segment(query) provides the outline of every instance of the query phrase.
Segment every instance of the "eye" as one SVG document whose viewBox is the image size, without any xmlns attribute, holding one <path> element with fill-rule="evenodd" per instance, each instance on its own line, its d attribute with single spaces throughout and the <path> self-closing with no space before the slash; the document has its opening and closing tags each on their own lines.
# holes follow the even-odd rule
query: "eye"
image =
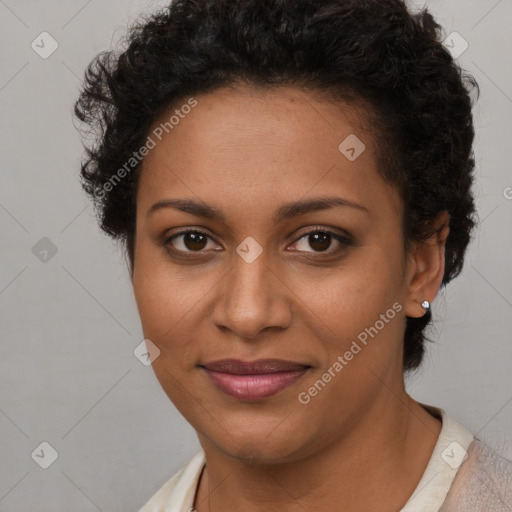
<svg viewBox="0 0 512 512">
<path fill-rule="evenodd" d="M 168 238 L 164 243 L 164 245 L 174 252 L 199 252 L 205 250 L 207 250 L 208 240 L 213 240 L 206 234 L 197 230 L 191 229 L 189 230 L 182 231 Z"/>
<path fill-rule="evenodd" d="M 332 254 L 341 250 L 346 246 L 353 245 L 352 241 L 346 237 L 330 231 L 318 229 L 306 233 L 293 244 L 298 247 L 298 250 L 303 252 L 322 253 Z M 337 247 L 333 250 L 329 250 L 334 239 L 337 243 Z M 307 246 L 311 247 L 314 251 L 308 251 Z"/>
<path fill-rule="evenodd" d="M 354 244 L 348 237 L 323 229 L 318 228 L 305 233 L 292 245 L 300 252 L 319 253 L 334 254 Z M 209 235 L 196 229 L 187 229 L 168 237 L 163 244 L 168 251 L 177 255 L 185 253 L 199 253 L 210 250 L 220 250 Z M 337 243 L 337 247 L 331 249 L 333 241 Z M 211 241 L 213 246 L 208 248 L 208 241 Z M 308 246 L 314 250 L 308 250 Z"/>
</svg>

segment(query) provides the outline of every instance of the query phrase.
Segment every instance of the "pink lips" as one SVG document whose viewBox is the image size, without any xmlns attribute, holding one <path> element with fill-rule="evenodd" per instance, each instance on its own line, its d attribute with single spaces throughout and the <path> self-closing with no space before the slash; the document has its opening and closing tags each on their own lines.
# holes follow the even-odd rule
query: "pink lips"
<svg viewBox="0 0 512 512">
<path fill-rule="evenodd" d="M 269 397 L 290 386 L 303 376 L 310 366 L 277 359 L 267 359 L 248 362 L 232 359 L 228 359 L 205 363 L 202 367 L 214 385 L 225 393 L 235 398 L 246 400 L 255 400 Z"/>
</svg>

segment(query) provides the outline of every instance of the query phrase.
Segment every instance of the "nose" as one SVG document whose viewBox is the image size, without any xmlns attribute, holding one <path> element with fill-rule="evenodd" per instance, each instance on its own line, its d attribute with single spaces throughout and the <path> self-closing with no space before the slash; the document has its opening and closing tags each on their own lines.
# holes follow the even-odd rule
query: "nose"
<svg viewBox="0 0 512 512">
<path fill-rule="evenodd" d="M 241 338 L 253 340 L 257 338 L 263 330 L 283 329 L 290 325 L 292 317 L 292 306 L 290 298 L 293 295 L 277 271 L 270 267 L 266 256 L 262 254 L 255 261 L 248 263 L 235 253 L 233 267 L 219 284 L 213 314 L 213 322 L 220 330 L 229 331 Z"/>
</svg>

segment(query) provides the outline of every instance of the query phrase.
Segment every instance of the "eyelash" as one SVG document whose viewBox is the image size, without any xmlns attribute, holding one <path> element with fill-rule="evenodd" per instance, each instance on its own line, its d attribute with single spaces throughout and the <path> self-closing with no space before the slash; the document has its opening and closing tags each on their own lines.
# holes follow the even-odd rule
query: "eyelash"
<svg viewBox="0 0 512 512">
<path fill-rule="evenodd" d="M 340 246 L 334 250 L 318 251 L 297 251 L 315 254 L 320 256 L 325 255 L 334 255 L 346 248 L 354 245 L 353 241 L 347 237 L 331 231 L 327 229 L 318 228 L 311 229 L 312 230 L 302 234 L 292 245 L 297 243 L 304 238 L 317 233 L 329 235 L 337 241 L 339 242 Z M 173 240 L 188 233 L 193 233 L 205 236 L 211 240 L 214 240 L 209 235 L 195 228 L 188 228 L 172 235 L 164 240 L 163 244 L 168 253 L 172 255 L 197 254 L 201 254 L 202 251 L 190 251 L 192 250 L 185 251 L 169 247 Z"/>
</svg>

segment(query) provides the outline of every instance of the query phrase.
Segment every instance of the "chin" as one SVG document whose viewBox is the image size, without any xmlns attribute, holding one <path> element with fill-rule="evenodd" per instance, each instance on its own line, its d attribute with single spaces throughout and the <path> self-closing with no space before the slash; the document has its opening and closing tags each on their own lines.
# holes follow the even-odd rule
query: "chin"
<svg viewBox="0 0 512 512">
<path fill-rule="evenodd" d="M 314 444 L 316 436 L 313 428 L 308 428 L 304 421 L 295 419 L 294 423 L 283 421 L 283 416 L 264 419 L 255 415 L 248 415 L 244 418 L 233 419 L 227 413 L 222 420 L 222 425 L 212 422 L 195 427 L 193 422 L 189 420 L 196 429 L 203 448 L 209 449 L 213 448 L 222 452 L 228 456 L 249 464 L 276 464 L 293 462 L 307 456 L 310 448 L 311 454 L 315 452 Z M 296 425 L 302 426 L 299 430 Z"/>
</svg>

